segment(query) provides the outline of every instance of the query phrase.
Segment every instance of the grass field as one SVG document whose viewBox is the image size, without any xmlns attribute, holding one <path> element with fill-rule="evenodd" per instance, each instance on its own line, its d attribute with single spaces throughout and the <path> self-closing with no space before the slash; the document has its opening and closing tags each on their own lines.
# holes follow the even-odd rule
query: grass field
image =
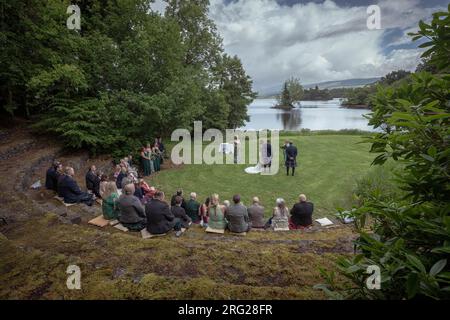
<svg viewBox="0 0 450 320">
<path fill-rule="evenodd" d="M 319 135 L 303 135 L 289 136 L 299 150 L 298 165 L 295 176 L 286 176 L 285 168 L 281 166 L 279 172 L 273 176 L 254 175 L 246 174 L 244 170 L 248 165 L 225 164 L 221 165 L 184 165 L 172 170 L 164 170 L 150 179 L 150 183 L 166 192 L 166 197 L 170 197 L 177 188 L 183 188 L 186 198 L 191 191 L 196 191 L 201 202 L 212 193 L 218 193 L 222 201 L 226 199 L 230 200 L 235 193 L 240 194 L 244 204 L 250 204 L 252 196 L 258 196 L 266 209 L 266 216 L 271 215 L 271 209 L 275 204 L 276 197 L 283 197 L 290 208 L 295 203 L 300 193 L 305 193 L 315 205 L 315 218 L 326 216 L 332 216 L 336 211 L 336 207 L 350 207 L 352 202 L 352 191 L 355 185 L 355 179 L 364 175 L 370 168 L 374 155 L 369 153 L 369 145 L 360 143 L 362 139 L 360 135 L 351 135 L 335 134 Z M 287 138 L 281 136 L 280 143 Z M 280 160 L 282 154 L 280 149 Z"/>
</svg>

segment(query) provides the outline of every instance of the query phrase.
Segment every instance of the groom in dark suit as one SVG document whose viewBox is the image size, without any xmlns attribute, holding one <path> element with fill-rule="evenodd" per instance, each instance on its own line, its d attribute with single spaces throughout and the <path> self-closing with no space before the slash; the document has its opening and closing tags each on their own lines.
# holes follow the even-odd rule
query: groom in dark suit
<svg viewBox="0 0 450 320">
<path fill-rule="evenodd" d="M 298 153 L 297 148 L 293 145 L 291 141 L 290 141 L 285 151 L 286 153 L 286 157 L 285 164 L 287 172 L 287 175 L 289 175 L 289 169 L 292 168 L 292 175 L 293 177 L 295 172 L 295 168 L 297 165 L 296 158 Z"/>
</svg>

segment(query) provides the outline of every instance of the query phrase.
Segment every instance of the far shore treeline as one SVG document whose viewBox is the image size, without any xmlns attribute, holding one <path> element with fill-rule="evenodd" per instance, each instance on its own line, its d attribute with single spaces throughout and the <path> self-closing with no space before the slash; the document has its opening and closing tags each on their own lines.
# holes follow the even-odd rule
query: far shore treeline
<svg viewBox="0 0 450 320">
<path fill-rule="evenodd" d="M 57 1 L 51 0 L 0 0 L 1 29 L 0 33 L 0 110 L 4 117 L 18 116 L 31 119 L 37 132 L 53 134 L 62 139 L 66 146 L 74 148 L 85 148 L 95 153 L 120 153 L 134 150 L 157 135 L 167 136 L 176 128 L 192 128 L 194 120 L 202 120 L 204 129 L 213 127 L 220 129 L 241 127 L 247 119 L 247 107 L 256 95 L 252 90 L 252 81 L 243 68 L 240 59 L 224 53 L 221 39 L 212 20 L 207 15 L 209 0 L 169 0 L 164 16 L 152 11 L 148 0 Z M 67 7 L 76 3 L 81 9 L 81 31 L 69 30 L 66 25 Z"/>
</svg>

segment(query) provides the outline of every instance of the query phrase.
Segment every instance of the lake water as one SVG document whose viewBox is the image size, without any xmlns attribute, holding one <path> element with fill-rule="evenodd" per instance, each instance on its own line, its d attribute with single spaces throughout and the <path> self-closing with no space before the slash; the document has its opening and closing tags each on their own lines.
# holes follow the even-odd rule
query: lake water
<svg viewBox="0 0 450 320">
<path fill-rule="evenodd" d="M 327 101 L 301 101 L 300 107 L 289 111 L 270 108 L 276 104 L 276 99 L 255 99 L 252 104 L 248 107 L 248 112 L 250 119 L 242 129 L 253 129 L 257 130 L 264 129 L 271 129 L 295 131 L 300 129 L 321 130 L 357 129 L 367 131 L 375 131 L 372 127 L 368 125 L 368 120 L 363 117 L 363 115 L 369 113 L 370 109 L 349 109 L 340 107 L 340 100 L 336 99 Z"/>
</svg>

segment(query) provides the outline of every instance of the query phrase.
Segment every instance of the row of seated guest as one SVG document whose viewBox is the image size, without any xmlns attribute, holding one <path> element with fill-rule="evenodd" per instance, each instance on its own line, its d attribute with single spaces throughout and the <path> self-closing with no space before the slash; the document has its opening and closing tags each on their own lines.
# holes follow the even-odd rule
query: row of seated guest
<svg viewBox="0 0 450 320">
<path fill-rule="evenodd" d="M 178 237 L 181 233 L 182 226 L 188 227 L 190 222 L 183 209 L 179 204 L 171 209 L 169 205 L 165 200 L 164 192 L 160 191 L 156 191 L 152 199 L 143 205 L 135 195 L 134 197 L 135 187 L 133 184 L 129 184 L 124 187 L 123 192 L 118 201 L 119 211 L 118 219 L 124 226 L 133 231 L 139 231 L 146 228 L 149 233 L 154 234 L 164 234 L 171 230 L 175 230 Z M 180 205 L 182 199 L 178 199 Z"/>
<path fill-rule="evenodd" d="M 295 229 L 302 229 L 312 225 L 312 216 L 314 207 L 312 203 L 307 201 L 306 197 L 303 193 L 299 197 L 299 202 L 294 205 L 291 210 L 287 209 L 285 202 L 282 198 L 278 198 L 272 213 L 272 217 L 266 222 L 264 220 L 264 208 L 257 197 L 253 197 L 253 204 L 247 208 L 241 202 L 239 194 L 234 196 L 232 206 L 226 199 L 221 206 L 218 194 L 213 194 L 211 198 L 207 198 L 204 204 L 200 204 L 196 199 L 197 195 L 191 192 L 190 199 L 186 204 L 184 208 L 193 223 L 201 223 L 206 226 L 216 229 L 223 229 L 227 228 L 233 232 L 239 233 L 248 231 L 250 228 Z M 182 190 L 178 190 L 173 199 L 182 196 Z"/>
</svg>

